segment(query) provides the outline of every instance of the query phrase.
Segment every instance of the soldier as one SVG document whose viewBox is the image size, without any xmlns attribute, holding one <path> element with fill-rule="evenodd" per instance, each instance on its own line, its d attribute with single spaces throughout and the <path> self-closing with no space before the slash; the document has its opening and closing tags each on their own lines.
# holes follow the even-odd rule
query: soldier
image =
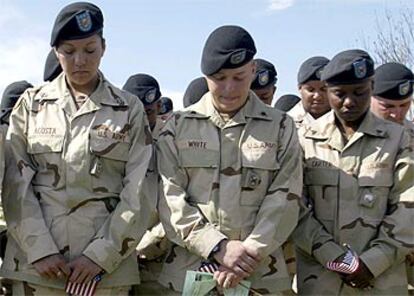
<svg viewBox="0 0 414 296">
<path fill-rule="evenodd" d="M 381 118 L 395 122 L 406 127 L 414 132 L 414 123 L 406 119 L 406 116 L 412 103 L 413 97 L 413 91 L 414 75 L 412 71 L 402 64 L 396 63 L 387 63 L 380 66 L 375 70 L 373 96 L 371 102 L 371 111 L 376 115 Z"/>
<path fill-rule="evenodd" d="M 324 68 L 329 61 L 326 57 L 315 56 L 308 59 L 301 65 L 298 74 L 298 87 L 302 101 L 293 108 L 288 113 L 294 120 L 298 128 L 304 125 L 307 125 L 312 123 L 318 118 L 329 112 L 330 108 L 326 95 L 326 88 L 324 82 L 321 81 L 321 74 Z"/>
<path fill-rule="evenodd" d="M 371 111 L 376 115 L 381 118 L 395 122 L 406 127 L 414 140 L 414 123 L 406 119 L 406 116 L 410 108 L 413 98 L 413 91 L 414 75 L 412 71 L 402 64 L 396 63 L 387 63 L 378 67 L 375 72 L 374 81 L 374 86 L 373 95 L 371 101 Z M 409 283 L 414 287 L 414 249 L 408 257 L 407 255 L 407 263 L 408 267 L 407 271 Z"/>
<path fill-rule="evenodd" d="M 158 116 L 160 117 L 160 118 L 164 123 L 172 116 L 173 112 L 173 101 L 168 97 L 161 97 L 160 102 L 160 108 Z"/>
<path fill-rule="evenodd" d="M 200 77 L 191 81 L 189 85 L 188 85 L 183 98 L 183 105 L 185 108 L 196 103 L 201 99 L 204 94 L 208 92 L 208 88 L 207 83 L 205 77 Z"/>
<path fill-rule="evenodd" d="M 2 187 L 2 183 L 6 166 L 10 165 L 10 157 L 6 157 L 8 153 L 5 152 L 5 142 L 7 131 L 9 124 L 9 119 L 11 111 L 21 95 L 23 94 L 26 89 L 33 87 L 34 86 L 26 81 L 17 81 L 7 86 L 4 91 L 1 101 L 0 108 L 0 178 L 0 195 L 3 200 Z M 0 256 L 1 260 L 4 260 L 7 241 L 7 229 L 2 206 L 0 204 Z M 11 293 L 11 281 L 6 279 L 1 279 L 0 282 L 1 290 L 5 295 Z"/>
<path fill-rule="evenodd" d="M 275 108 L 282 111 L 287 112 L 293 108 L 299 101 L 300 103 L 301 98 L 296 95 L 292 94 L 287 94 L 282 96 L 275 102 L 274 107 Z"/>
<path fill-rule="evenodd" d="M 0 108 L 0 180 L 3 180 L 3 176 L 5 165 L 4 152 L 5 144 L 5 140 L 9 124 L 9 120 L 10 114 L 14 106 L 20 97 L 26 89 L 34 87 L 34 86 L 26 81 L 18 81 L 13 83 L 12 83 L 5 88 L 1 101 Z M 4 243 L 7 238 L 3 231 L 6 229 L 6 224 L 4 218 L 3 210 L 0 205 L 0 232 L 2 232 L 0 235 L 0 258 L 4 259 L 5 244 Z M 1 186 L 0 191 L 1 193 Z"/>
<path fill-rule="evenodd" d="M 127 295 L 131 285 L 139 283 L 139 272 L 136 264 L 135 247 L 147 228 L 151 208 L 150 203 L 141 192 L 147 167 L 151 157 L 151 137 L 143 106 L 135 97 L 117 88 L 108 82 L 98 68 L 105 49 L 105 41 L 103 37 L 103 14 L 97 6 L 86 2 L 77 2 L 64 7 L 57 16 L 52 32 L 50 44 L 54 50 L 64 71 L 57 78 L 43 86 L 27 90 L 15 106 L 11 115 L 7 139 L 14 165 L 7 169 L 4 206 L 7 224 L 10 235 L 6 250 L 6 256 L 0 272 L 1 276 L 14 280 L 13 291 L 14 295 L 66 295 L 64 283 L 92 285 L 99 281 L 95 295 Z"/>
<path fill-rule="evenodd" d="M 153 201 L 154 209 L 152 213 L 148 229 L 136 249 L 139 259 L 139 263 L 141 275 L 141 284 L 134 287 L 134 294 L 145 295 L 160 292 L 160 287 L 157 281 L 162 265 L 162 261 L 168 247 L 168 241 L 165 236 L 165 232 L 159 220 L 158 215 L 155 209 L 158 199 L 158 175 L 155 162 L 156 158 L 151 161 L 147 175 L 148 185 L 145 189 L 149 199 Z M 164 123 L 157 115 L 160 108 L 160 102 L 161 94 L 159 84 L 155 78 L 146 74 L 137 74 L 128 78 L 122 89 L 129 92 L 138 97 L 143 104 L 148 117 L 154 141 L 158 140 L 159 132 Z"/>
<path fill-rule="evenodd" d="M 161 119 L 158 118 L 158 115 L 160 107 L 160 102 L 161 94 L 159 85 L 155 78 L 149 75 L 145 74 L 136 74 L 131 76 L 130 76 L 124 85 L 123 90 L 127 91 L 133 94 L 138 97 L 141 102 L 143 103 L 148 120 L 153 139 L 155 141 L 157 140 L 160 131 L 164 124 Z"/>
<path fill-rule="evenodd" d="M 276 89 L 277 76 L 277 72 L 273 64 L 263 59 L 255 59 L 256 67 L 256 71 L 254 79 L 251 85 L 251 88 L 259 98 L 266 104 L 271 105 Z"/>
<path fill-rule="evenodd" d="M 163 190 L 160 197 L 159 213 L 168 236 L 174 242 L 165 261 L 160 278 L 161 284 L 176 291 L 182 291 L 186 270 L 197 270 L 204 264 L 218 264 L 219 268 L 214 275 L 218 285 L 225 288 L 234 287 L 244 278 L 250 280 L 254 289 L 264 294 L 289 290 L 291 285 L 281 248 L 296 225 L 299 211 L 298 199 L 301 193 L 301 155 L 294 123 L 288 116 L 261 102 L 250 88 L 255 72 L 253 57 L 256 52 L 254 41 L 247 31 L 237 26 L 222 26 L 212 32 L 206 41 L 202 56 L 201 69 L 206 78 L 209 90 L 200 101 L 186 109 L 175 113 L 173 118 L 168 121 L 161 134 L 157 146 L 158 164 Z"/>
<path fill-rule="evenodd" d="M 362 50 L 347 50 L 336 55 L 328 64 L 322 74 L 321 80 L 326 82 L 328 98 L 332 111 L 309 126 L 299 130 L 299 136 L 304 153 L 304 195 L 310 208 L 305 209 L 294 235 L 297 248 L 299 294 L 322 295 L 326 294 L 345 295 L 373 294 L 390 295 L 407 294 L 407 281 L 404 258 L 414 243 L 413 223 L 414 181 L 414 162 L 410 138 L 402 126 L 378 118 L 369 112 L 370 100 L 373 86 L 374 64 L 370 56 Z M 327 262 L 337 261 L 350 252 L 356 254 L 347 257 L 356 270 L 350 270 L 348 274 L 328 270 Z"/>
<path fill-rule="evenodd" d="M 43 80 L 46 82 L 49 82 L 55 79 L 62 71 L 62 69 L 60 65 L 56 55 L 53 49 L 52 48 L 47 57 L 44 68 Z"/>
</svg>

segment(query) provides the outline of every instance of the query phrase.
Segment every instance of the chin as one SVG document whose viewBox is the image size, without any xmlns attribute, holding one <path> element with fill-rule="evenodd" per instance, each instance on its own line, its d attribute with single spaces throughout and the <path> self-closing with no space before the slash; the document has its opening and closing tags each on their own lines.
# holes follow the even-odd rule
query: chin
<svg viewBox="0 0 414 296">
<path fill-rule="evenodd" d="M 78 79 L 80 78 L 73 78 L 69 80 L 74 84 L 81 86 L 86 85 L 92 81 L 92 77 L 87 77 L 89 78 Z"/>
</svg>

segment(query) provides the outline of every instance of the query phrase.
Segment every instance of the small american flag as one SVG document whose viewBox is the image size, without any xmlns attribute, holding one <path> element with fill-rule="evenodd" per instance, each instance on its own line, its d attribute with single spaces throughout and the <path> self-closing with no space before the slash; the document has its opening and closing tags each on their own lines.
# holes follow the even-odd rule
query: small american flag
<svg viewBox="0 0 414 296">
<path fill-rule="evenodd" d="M 359 259 L 357 255 L 350 249 L 348 249 L 346 253 L 333 261 L 331 261 L 327 262 L 327 269 L 345 274 L 351 274 L 355 272 L 358 269 L 359 265 Z"/>
<path fill-rule="evenodd" d="M 203 272 L 209 273 L 213 273 L 219 269 L 219 265 L 217 263 L 211 262 L 202 262 L 201 266 L 199 267 L 198 271 Z"/>
<path fill-rule="evenodd" d="M 66 287 L 65 290 L 69 295 L 76 296 L 93 296 L 95 292 L 97 285 L 101 279 L 102 278 L 100 274 L 98 274 L 94 279 L 87 283 L 80 284 L 67 281 Z"/>
</svg>

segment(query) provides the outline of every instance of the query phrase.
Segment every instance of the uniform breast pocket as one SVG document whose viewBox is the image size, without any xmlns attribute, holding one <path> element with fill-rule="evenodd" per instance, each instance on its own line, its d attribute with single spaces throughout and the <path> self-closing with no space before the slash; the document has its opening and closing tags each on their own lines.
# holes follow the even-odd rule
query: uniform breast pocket
<svg viewBox="0 0 414 296">
<path fill-rule="evenodd" d="M 261 205 L 271 183 L 274 174 L 280 167 L 279 163 L 277 163 L 275 154 L 271 153 L 264 153 L 261 157 L 253 161 L 246 158 L 242 159 L 242 174 L 241 183 L 242 185 L 240 203 L 243 206 L 252 206 L 257 207 Z"/>
<path fill-rule="evenodd" d="M 337 169 L 317 168 L 306 168 L 304 174 L 304 183 L 307 190 L 306 190 L 309 195 L 307 198 L 313 202 L 314 213 L 318 219 L 325 220 L 334 220 L 335 212 L 338 200 L 339 171 Z"/>
<path fill-rule="evenodd" d="M 217 172 L 219 161 L 219 152 L 215 150 L 205 149 L 179 149 L 179 165 L 185 169 L 188 175 L 189 179 L 187 190 L 190 200 L 196 202 L 196 203 L 207 204 L 210 199 L 211 193 L 215 179 L 215 175 Z"/>
<path fill-rule="evenodd" d="M 359 193 L 360 216 L 368 221 L 380 223 L 385 215 L 387 209 L 389 192 L 393 182 L 393 172 L 389 169 L 376 169 L 366 173 L 362 172 L 358 177 Z"/>
<path fill-rule="evenodd" d="M 129 142 L 124 142 L 114 139 L 101 137 L 91 134 L 90 141 L 91 162 L 90 165 L 90 173 L 92 177 L 92 188 L 94 192 L 102 192 L 121 193 L 123 186 L 123 179 L 125 176 L 125 167 L 128 160 L 130 146 Z"/>
</svg>

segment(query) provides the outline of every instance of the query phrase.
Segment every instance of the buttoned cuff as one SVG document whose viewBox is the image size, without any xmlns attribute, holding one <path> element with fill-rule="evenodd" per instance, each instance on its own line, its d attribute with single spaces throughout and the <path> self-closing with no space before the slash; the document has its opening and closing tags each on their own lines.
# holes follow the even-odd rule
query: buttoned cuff
<svg viewBox="0 0 414 296">
<path fill-rule="evenodd" d="M 313 255 L 318 261 L 321 264 L 325 267 L 327 262 L 329 261 L 333 261 L 346 252 L 343 248 L 336 243 L 332 241 L 328 241 L 320 247 L 316 249 L 313 251 Z"/>
<path fill-rule="evenodd" d="M 28 263 L 31 264 L 42 258 L 55 254 L 59 254 L 59 251 L 53 239 L 50 234 L 51 233 L 44 233 L 44 234 L 37 236 L 34 241 L 34 244 L 30 244 L 26 243 L 25 246 L 26 251 L 27 255 Z"/>
<path fill-rule="evenodd" d="M 83 254 L 90 259 L 95 263 L 105 270 L 106 273 L 112 273 L 119 265 L 130 252 L 125 252 L 124 256 L 121 255 L 119 251 L 118 251 L 107 241 L 103 239 L 96 239 L 84 250 Z M 129 248 L 133 250 L 136 248 Z"/>
<path fill-rule="evenodd" d="M 208 258 L 211 252 L 218 243 L 222 240 L 228 237 L 222 233 L 218 230 L 211 224 L 207 224 L 202 230 L 198 231 L 196 237 L 192 238 L 190 242 L 187 245 L 189 251 L 197 255 L 206 259 Z"/>
<path fill-rule="evenodd" d="M 384 252 L 382 252 L 378 247 L 374 247 L 369 249 L 360 256 L 360 258 L 371 272 L 374 276 L 375 278 L 377 277 L 391 266 L 392 264 Z"/>
</svg>

